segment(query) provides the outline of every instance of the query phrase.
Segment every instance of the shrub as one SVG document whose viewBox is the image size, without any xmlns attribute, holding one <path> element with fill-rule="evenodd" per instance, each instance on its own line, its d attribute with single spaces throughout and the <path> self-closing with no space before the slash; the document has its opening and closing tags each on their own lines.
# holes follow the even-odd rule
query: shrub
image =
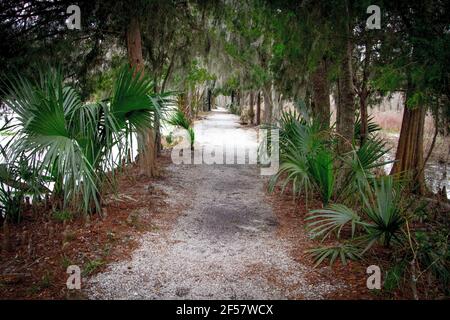
<svg viewBox="0 0 450 320">
<path fill-rule="evenodd" d="M 194 147 L 195 137 L 195 133 L 193 128 L 191 126 L 190 122 L 185 115 L 181 110 L 177 109 L 170 119 L 168 119 L 167 123 L 174 126 L 178 126 L 183 128 L 187 131 L 191 148 L 192 150 Z"/>
<path fill-rule="evenodd" d="M 12 77 L 7 81 L 6 98 L 4 102 L 16 114 L 15 123 L 12 127 L 16 132 L 16 137 L 7 151 L 14 163 L 22 155 L 27 154 L 27 162 L 34 165 L 34 170 L 40 177 L 49 176 L 54 185 L 53 194 L 55 199 L 61 199 L 63 209 L 70 207 L 80 209 L 87 213 L 100 210 L 100 203 L 102 184 L 111 179 L 105 179 L 105 169 L 115 170 L 115 158 L 112 154 L 112 148 L 117 145 L 122 159 L 126 157 L 126 145 L 132 133 L 152 126 L 155 113 L 160 114 L 164 101 L 164 97 L 151 94 L 152 83 L 149 77 L 138 73 L 133 77 L 134 70 L 124 65 L 116 79 L 111 97 L 100 102 L 90 103 L 83 103 L 78 93 L 64 82 L 63 72 L 59 69 L 50 68 L 45 71 L 40 71 L 38 80 L 24 78 L 20 76 Z"/>
</svg>

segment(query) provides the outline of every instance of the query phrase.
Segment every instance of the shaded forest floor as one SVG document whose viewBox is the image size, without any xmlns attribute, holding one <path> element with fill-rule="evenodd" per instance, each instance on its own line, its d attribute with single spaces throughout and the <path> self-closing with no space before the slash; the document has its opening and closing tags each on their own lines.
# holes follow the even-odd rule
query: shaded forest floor
<svg viewBox="0 0 450 320">
<path fill-rule="evenodd" d="M 62 221 L 51 214 L 25 212 L 22 222 L 16 225 L 9 225 L 11 249 L 0 253 L 0 299 L 44 299 L 85 298 L 84 291 L 68 291 L 66 287 L 67 274 L 66 270 L 69 265 L 78 265 L 82 271 L 82 287 L 86 278 L 104 269 L 109 262 L 125 260 L 138 245 L 138 240 L 142 234 L 163 227 L 155 223 L 162 214 L 167 224 L 176 217 L 177 210 L 173 207 L 167 212 L 166 195 L 154 189 L 153 184 L 157 181 L 163 182 L 165 178 L 163 169 L 159 178 L 151 179 L 139 177 L 138 170 L 134 165 L 129 165 L 119 180 L 119 189 L 106 197 L 103 217 L 93 216 L 89 219 L 75 217 Z M 163 168 L 171 159 L 165 155 L 158 160 L 159 166 Z M 2 229 L 0 236 L 2 243 L 5 237 Z"/>
<path fill-rule="evenodd" d="M 259 169 L 253 165 L 177 165 L 172 163 L 169 152 L 165 151 L 159 159 L 160 177 L 153 179 L 138 178 L 137 169 L 130 165 L 120 179 L 119 190 L 107 197 L 105 218 L 94 217 L 89 221 L 78 217 L 61 223 L 51 216 L 28 213 L 21 224 L 10 226 L 12 250 L 0 254 L 0 298 L 50 299 L 54 298 L 97 299 L 165 299 L 169 298 L 192 299 L 352 299 L 403 298 L 399 295 L 371 292 L 366 287 L 366 268 L 375 261 L 361 261 L 330 267 L 325 264 L 315 268 L 312 259 L 304 252 L 319 243 L 308 238 L 302 219 L 308 210 L 301 200 L 294 203 L 291 196 L 276 192 L 270 195 L 266 193 L 267 179 L 259 175 Z M 238 116 L 215 111 L 199 122 L 202 131 L 195 132 L 200 145 L 215 145 L 219 136 L 246 145 L 256 128 L 240 126 Z M 83 276 L 81 292 L 68 291 L 65 284 L 67 278 L 66 267 L 73 264 L 80 265 Z M 320 204 L 309 203 L 310 208 Z"/>
</svg>

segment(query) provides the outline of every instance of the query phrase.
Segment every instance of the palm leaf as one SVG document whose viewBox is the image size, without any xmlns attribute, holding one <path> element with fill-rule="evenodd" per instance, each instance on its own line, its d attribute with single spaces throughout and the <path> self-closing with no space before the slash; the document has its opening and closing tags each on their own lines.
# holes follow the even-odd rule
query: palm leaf
<svg viewBox="0 0 450 320">
<path fill-rule="evenodd" d="M 325 259 L 329 259 L 331 266 L 339 257 L 343 265 L 347 264 L 348 260 L 358 260 L 361 256 L 358 247 L 351 243 L 343 243 L 334 245 L 324 246 L 307 250 L 307 252 L 313 256 L 315 263 L 315 267 L 321 264 Z"/>
<path fill-rule="evenodd" d="M 353 237 L 355 233 L 356 227 L 360 222 L 360 216 L 347 206 L 340 204 L 331 204 L 328 208 L 315 210 L 311 211 L 306 219 L 307 221 L 311 221 L 306 225 L 315 238 L 320 236 L 324 238 L 328 236 L 331 232 L 336 231 L 339 239 L 341 231 L 345 225 L 350 224 L 351 226 L 351 236 Z"/>
</svg>

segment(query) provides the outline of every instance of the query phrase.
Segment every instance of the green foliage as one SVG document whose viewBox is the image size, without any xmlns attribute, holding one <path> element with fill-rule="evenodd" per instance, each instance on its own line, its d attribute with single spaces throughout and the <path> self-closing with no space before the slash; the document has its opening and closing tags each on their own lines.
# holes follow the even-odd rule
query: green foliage
<svg viewBox="0 0 450 320">
<path fill-rule="evenodd" d="M 46 272 L 42 277 L 41 279 L 40 286 L 42 289 L 51 287 L 53 280 L 53 274 L 50 272 Z"/>
<path fill-rule="evenodd" d="M 29 164 L 25 156 L 22 153 L 15 162 L 11 161 L 10 160 L 6 151 L 8 147 L 9 143 L 4 146 L 0 146 L 0 152 L 4 162 L 0 164 L 0 214 L 4 215 L 9 220 L 13 222 L 19 222 L 21 219 L 25 197 L 31 195 L 35 200 L 39 199 L 41 193 L 49 192 L 49 189 L 45 186 L 45 182 L 48 181 L 48 177 L 39 175 L 32 165 Z"/>
<path fill-rule="evenodd" d="M 375 125 L 371 127 L 371 135 L 362 146 L 353 146 L 352 151 L 338 158 L 335 154 L 334 145 L 333 128 L 324 131 L 318 124 L 299 115 L 301 109 L 282 113 L 279 126 L 280 140 L 280 167 L 278 173 L 269 181 L 269 190 L 272 192 L 278 181 L 282 181 L 282 192 L 290 185 L 295 196 L 303 192 L 307 196 L 310 191 L 317 191 L 325 208 L 311 211 L 306 219 L 308 228 L 313 237 L 324 239 L 334 236 L 338 239 L 349 237 L 352 241 L 336 245 L 322 247 L 311 251 L 318 263 L 329 257 L 333 262 L 339 256 L 343 261 L 347 258 L 356 258 L 365 253 L 375 243 L 380 242 L 387 247 L 391 246 L 393 239 L 397 245 L 403 243 L 402 230 L 405 220 L 405 212 L 399 187 L 395 184 L 392 177 L 377 178 L 373 170 L 389 163 L 382 160 L 387 152 L 386 143 L 372 134 L 378 130 Z M 328 204 L 337 199 L 345 200 L 345 204 Z M 350 209 L 350 203 L 357 206 L 357 210 Z M 334 182 L 338 179 L 342 182 L 338 185 Z"/>
<path fill-rule="evenodd" d="M 200 66 L 199 62 L 197 60 L 193 60 L 188 74 L 186 79 L 188 83 L 192 86 L 199 85 L 197 84 L 202 84 L 207 81 L 211 81 L 216 79 L 216 77 L 212 74 L 210 74 L 206 68 Z"/>
<path fill-rule="evenodd" d="M 370 241 L 368 245 L 369 246 L 376 241 L 381 241 L 386 247 L 390 246 L 392 239 L 402 244 L 403 240 L 400 238 L 401 228 L 405 222 L 405 218 L 402 206 L 400 191 L 394 186 L 394 181 L 392 176 L 388 176 L 380 179 L 380 181 L 374 184 L 374 191 L 370 198 L 363 194 L 362 195 L 364 202 L 364 212 L 369 220 L 369 222 L 365 226 L 369 236 Z"/>
<path fill-rule="evenodd" d="M 5 218 L 13 222 L 17 223 L 21 221 L 21 217 L 23 205 L 24 195 L 23 193 L 19 191 L 17 192 L 6 186 L 6 187 L 1 184 L 0 191 L 0 215 L 5 215 Z"/>
<path fill-rule="evenodd" d="M 280 179 L 284 180 L 282 186 L 282 191 L 283 193 L 287 185 L 291 184 L 294 197 L 304 192 L 305 192 L 307 199 L 308 192 L 312 187 L 312 182 L 309 175 L 306 159 L 303 157 L 296 157 L 295 154 L 291 154 L 287 153 L 284 157 L 284 159 L 279 168 L 277 174 L 272 177 L 269 183 L 269 191 L 273 192 L 275 186 Z"/>
<path fill-rule="evenodd" d="M 369 115 L 367 121 L 367 126 L 368 132 L 366 132 L 370 135 L 375 133 L 381 130 L 381 128 L 374 120 L 374 119 L 373 115 Z M 360 134 L 361 130 L 361 120 L 360 115 L 358 112 L 355 120 L 354 135 L 354 139 L 356 140 L 360 140 L 361 138 Z"/>
<path fill-rule="evenodd" d="M 377 76 L 374 82 L 375 87 L 385 92 L 394 92 L 398 88 L 403 86 L 406 80 L 403 74 L 397 69 L 392 65 L 388 65 L 377 68 Z"/>
<path fill-rule="evenodd" d="M 382 1 L 382 29 L 374 31 L 365 29 L 367 1 L 334 1 L 257 1 L 145 1 L 133 6 L 123 3 L 86 2 L 83 7 L 82 31 L 72 32 L 61 29 L 61 14 L 66 4 L 56 1 L 32 1 L 23 7 L 6 0 L 0 3 L 2 9 L 0 64 L 7 71 L 18 69 L 21 75 L 0 83 L 2 101 L 18 115 L 14 126 L 0 132 L 1 137 L 12 137 L 0 165 L 0 199 L 3 213 L 14 222 L 20 220 L 23 198 L 30 195 L 36 203 L 44 193 L 51 193 L 58 205 L 58 213 L 82 210 L 88 213 L 99 209 L 104 184 L 112 182 L 118 159 L 126 156 L 132 134 L 152 126 L 156 118 L 162 118 L 165 97 L 152 94 L 152 90 L 162 90 L 171 78 L 194 95 L 190 106 L 195 114 L 198 109 L 198 86 L 213 86 L 217 80 L 215 74 L 220 74 L 220 88 L 213 88 L 214 94 L 274 88 L 286 101 L 304 97 L 310 107 L 311 75 L 322 61 L 326 66 L 325 80 L 333 90 L 343 77 L 342 61 L 347 52 L 346 40 L 352 39 L 352 62 L 354 81 L 359 97 L 366 96 L 369 106 L 374 96 L 404 91 L 408 108 L 430 108 L 439 118 L 448 118 L 450 44 L 448 22 L 448 9 L 442 0 L 420 1 Z M 316 236 L 363 237 L 367 251 L 373 243 L 381 242 L 392 251 L 400 247 L 405 261 L 389 270 L 384 288 L 391 290 L 406 273 L 407 263 L 417 258 L 418 264 L 448 286 L 448 230 L 436 230 L 436 218 L 425 221 L 405 205 L 395 182 L 389 178 L 378 179 L 376 169 L 385 165 L 386 143 L 374 135 L 379 129 L 370 116 L 368 126 L 369 135 L 363 145 L 354 145 L 352 152 L 336 155 L 334 129 L 323 131 L 303 113 L 285 112 L 280 118 L 280 171 L 269 181 L 271 191 L 280 180 L 283 191 L 291 185 L 294 197 L 303 193 L 319 197 L 326 208 L 310 212 L 308 223 Z M 152 77 L 136 75 L 119 67 L 126 59 L 116 35 L 123 35 L 130 17 L 139 18 L 145 64 L 152 69 Z M 358 248 L 349 242 L 315 250 L 318 260 L 357 257 Z M 57 61 L 70 67 L 70 87 L 59 69 L 35 73 L 32 67 L 38 61 Z M 406 253 L 403 237 L 405 222 L 411 222 L 413 257 Z M 186 129 L 192 146 L 196 137 L 188 119 L 178 119 L 176 125 Z M 359 115 L 355 123 L 354 140 L 360 141 L 361 123 Z M 231 112 L 240 115 L 242 107 L 235 104 L 229 106 Z M 438 119 L 438 128 L 447 126 L 446 119 Z M 118 147 L 119 155 L 113 156 L 112 149 Z M 84 103 L 84 97 L 90 97 L 91 103 Z M 33 81 L 24 75 L 37 77 Z M 420 220 L 415 231 L 416 219 Z"/>
<path fill-rule="evenodd" d="M 308 250 L 307 252 L 313 256 L 315 262 L 315 266 L 320 265 L 325 259 L 329 259 L 331 266 L 339 257 L 343 265 L 344 264 L 347 264 L 348 260 L 356 260 L 360 258 L 360 249 L 352 244 L 350 243 L 341 243 L 334 245 L 324 246 Z"/>
<path fill-rule="evenodd" d="M 93 259 L 95 260 L 89 260 L 84 266 L 82 272 L 82 276 L 86 276 L 90 275 L 100 268 L 105 263 L 103 260 L 97 259 Z"/>
<path fill-rule="evenodd" d="M 386 291 L 391 292 L 399 287 L 400 284 L 404 278 L 405 273 L 406 269 L 406 263 L 403 261 L 396 264 L 389 269 L 386 273 L 383 286 Z"/>
<path fill-rule="evenodd" d="M 72 220 L 73 218 L 73 214 L 69 211 L 54 211 L 52 215 L 53 219 L 59 222 L 63 222 L 65 221 Z"/>
<path fill-rule="evenodd" d="M 169 145 L 171 145 L 173 142 L 173 132 L 171 132 L 166 136 L 166 140 Z"/>
<path fill-rule="evenodd" d="M 64 270 L 68 270 L 67 269 L 69 266 L 74 264 L 74 263 L 70 258 L 63 254 L 61 257 L 61 264 Z"/>
<path fill-rule="evenodd" d="M 108 68 L 102 72 L 96 71 L 91 77 L 87 77 L 85 86 L 88 93 L 90 93 L 89 98 L 90 101 L 99 101 L 108 98 L 113 87 L 115 81 L 120 73 L 122 69 L 123 65 L 127 63 L 127 59 L 122 55 L 113 55 L 111 59 L 108 64 Z"/>
<path fill-rule="evenodd" d="M 335 176 L 334 169 L 334 159 L 333 154 L 330 150 L 322 149 L 315 154 L 306 154 L 307 160 L 309 173 L 315 183 L 317 187 L 320 192 L 322 198 L 322 202 L 327 205 L 333 195 L 334 189 Z"/>
<path fill-rule="evenodd" d="M 346 175 L 343 179 L 344 182 L 342 190 L 338 199 L 345 200 L 351 198 L 355 198 L 354 195 L 360 192 L 369 192 L 370 186 L 376 178 L 373 169 L 378 168 L 382 168 L 387 164 L 393 161 L 383 161 L 383 159 L 389 151 L 386 147 L 387 144 L 381 138 L 373 137 L 365 141 L 363 145 L 358 148 L 353 146 L 352 151 L 342 158 L 345 165 L 349 170 L 342 170 Z"/>
<path fill-rule="evenodd" d="M 378 181 L 369 189 L 362 189 L 360 192 L 364 204 L 361 215 L 343 204 L 333 204 L 326 208 L 311 211 L 308 218 L 305 220 L 310 221 L 307 225 L 314 237 L 319 237 L 324 238 L 335 232 L 338 239 L 344 227 L 348 225 L 351 227 L 351 232 L 350 237 L 354 239 L 358 225 L 364 234 L 359 238 L 358 242 L 366 247 L 360 253 L 362 256 L 375 242 L 380 242 L 388 248 L 394 239 L 398 245 L 403 243 L 402 232 L 402 227 L 405 222 L 405 214 L 402 205 L 400 192 L 394 185 L 393 178 L 389 176 L 382 178 Z M 368 191 L 370 199 L 365 195 Z"/>
<path fill-rule="evenodd" d="M 187 132 L 189 136 L 189 140 L 191 148 L 192 149 L 194 145 L 195 139 L 195 134 L 194 130 L 191 126 L 190 122 L 185 115 L 181 110 L 177 109 L 173 115 L 172 116 L 172 117 L 167 120 L 167 123 L 174 126 L 178 126 L 185 129 Z"/>
<path fill-rule="evenodd" d="M 329 202 L 333 194 L 335 177 L 334 168 L 334 156 L 332 152 L 329 148 L 330 144 L 326 139 L 328 137 L 328 133 L 322 130 L 319 125 L 308 121 L 300 117 L 299 113 L 295 112 L 284 112 L 281 117 L 279 128 L 280 162 L 281 162 L 279 171 L 271 180 L 269 187 L 272 191 L 278 180 L 283 180 L 283 191 L 287 185 L 291 184 L 293 188 L 294 196 L 305 190 L 306 194 L 312 189 L 316 190 L 320 193 L 322 200 L 325 204 Z"/>
<path fill-rule="evenodd" d="M 19 76 L 11 77 L 7 83 L 7 97 L 5 104 L 16 113 L 16 123 L 13 127 L 17 134 L 8 151 L 10 157 L 14 163 L 20 156 L 27 155 L 27 162 L 35 165 L 33 169 L 41 177 L 50 176 L 55 183 L 53 192 L 56 197 L 61 197 L 63 201 L 63 208 L 78 208 L 86 212 L 100 211 L 100 195 L 106 168 L 114 169 L 115 159 L 112 155 L 112 148 L 117 145 L 120 152 L 125 152 L 124 144 L 133 132 L 152 126 L 154 113 L 159 113 L 164 101 L 151 93 L 152 84 L 148 77 L 138 73 L 134 76 L 134 71 L 124 66 L 116 79 L 111 97 L 101 102 L 84 104 L 75 90 L 64 83 L 62 70 L 58 69 L 40 70 L 38 81 Z"/>
<path fill-rule="evenodd" d="M 445 292 L 449 293 L 450 275 L 450 254 L 449 235 L 449 231 L 447 227 L 442 226 L 439 228 L 434 228 L 428 232 L 422 231 L 416 231 L 415 236 L 417 243 L 417 258 L 424 271 L 430 271 L 442 286 Z"/>
<path fill-rule="evenodd" d="M 332 232 L 337 232 L 337 238 L 339 238 L 342 230 L 349 223 L 351 227 L 351 236 L 353 237 L 355 234 L 357 224 L 359 224 L 361 220 L 359 215 L 351 209 L 341 204 L 331 204 L 328 208 L 309 211 L 309 217 L 305 219 L 308 221 L 315 220 L 306 225 L 314 237 L 320 237 L 325 238 Z"/>
<path fill-rule="evenodd" d="M 172 116 L 172 117 L 167 120 L 167 123 L 174 126 L 178 126 L 183 128 L 187 130 L 190 128 L 190 122 L 185 115 L 181 110 L 177 109 Z"/>
<path fill-rule="evenodd" d="M 192 150 L 194 145 L 195 139 L 195 132 L 193 128 L 191 127 L 189 128 L 188 129 L 189 139 L 191 147 Z"/>
</svg>

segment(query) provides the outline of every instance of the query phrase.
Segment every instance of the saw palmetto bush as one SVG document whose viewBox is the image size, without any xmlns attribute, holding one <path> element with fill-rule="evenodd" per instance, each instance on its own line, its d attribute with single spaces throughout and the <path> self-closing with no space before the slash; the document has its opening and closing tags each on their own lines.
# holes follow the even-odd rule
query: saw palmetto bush
<svg viewBox="0 0 450 320">
<path fill-rule="evenodd" d="M 14 162 L 9 160 L 6 150 L 4 146 L 0 146 L 0 152 L 2 160 L 0 164 L 0 216 L 14 222 L 20 222 L 25 197 L 30 196 L 36 201 L 40 200 L 42 195 L 50 192 L 46 184 L 51 181 L 50 177 L 40 174 L 34 169 L 36 165 L 28 162 L 27 157 L 22 154 Z"/>
<path fill-rule="evenodd" d="M 41 176 L 50 176 L 53 183 L 52 195 L 55 202 L 60 202 L 60 206 L 87 212 L 99 211 L 101 207 L 101 195 L 103 184 L 108 182 L 106 171 L 114 172 L 114 168 L 120 159 L 125 157 L 126 145 L 131 138 L 131 134 L 152 126 L 155 114 L 161 112 L 164 98 L 152 94 L 152 83 L 149 77 L 124 66 L 120 71 L 114 83 L 111 96 L 103 101 L 84 103 L 75 89 L 65 83 L 62 70 L 58 68 L 49 68 L 44 71 L 39 71 L 37 79 L 28 79 L 19 75 L 10 77 L 6 84 L 6 98 L 4 102 L 15 114 L 14 124 L 11 129 L 16 133 L 7 149 L 8 156 L 13 162 L 20 157 L 25 156 L 28 162 L 35 164 L 34 170 Z M 117 148 L 118 152 L 113 155 L 113 148 Z"/>
<path fill-rule="evenodd" d="M 280 166 L 278 173 L 270 180 L 269 189 L 272 191 L 277 183 L 281 181 L 283 191 L 289 184 L 292 187 L 294 196 L 304 192 L 307 198 L 313 191 L 317 191 L 324 203 L 329 203 L 334 191 L 335 174 L 333 166 L 334 160 L 334 155 L 331 150 L 331 146 L 332 142 L 329 141 L 329 131 L 322 129 L 320 125 L 312 121 L 308 121 L 303 118 L 295 111 L 283 112 L 278 129 L 279 130 Z"/>
<path fill-rule="evenodd" d="M 400 243 L 404 240 L 401 237 L 401 229 L 405 221 L 405 208 L 401 200 L 402 195 L 399 187 L 396 185 L 392 176 L 386 176 L 381 178 L 374 184 L 373 193 L 369 194 L 361 193 L 364 201 L 363 211 L 369 222 L 364 224 L 369 240 L 368 246 L 377 241 L 381 242 L 384 246 L 389 247 L 393 241 Z"/>
<path fill-rule="evenodd" d="M 386 146 L 387 144 L 381 139 L 375 136 L 373 136 L 366 140 L 366 141 L 363 145 L 358 147 L 354 145 L 352 146 L 352 150 L 341 158 L 342 160 L 343 166 L 339 172 L 346 175 L 341 177 L 342 179 L 342 189 L 337 196 L 336 201 L 340 201 L 351 202 L 359 199 L 359 197 L 354 197 L 355 194 L 359 194 L 361 192 L 370 192 L 369 188 L 373 186 L 376 176 L 374 169 L 382 168 L 393 161 L 384 160 L 389 151 L 389 150 Z"/>
<path fill-rule="evenodd" d="M 274 175 L 269 184 L 269 190 L 273 190 L 276 185 L 281 182 L 282 191 L 291 185 L 294 196 L 303 193 L 307 197 L 313 193 L 321 200 L 324 207 L 310 211 L 306 220 L 311 235 L 315 238 L 336 240 L 337 244 L 323 246 L 311 251 L 318 262 L 328 258 L 334 262 L 338 256 L 342 261 L 359 257 L 376 243 L 389 247 L 393 241 L 397 243 L 402 241 L 401 234 L 405 218 L 399 191 L 392 177 L 378 177 L 375 170 L 389 163 L 384 160 L 388 150 L 385 143 L 375 135 L 377 128 L 373 124 L 364 145 L 354 144 L 351 151 L 342 155 L 337 155 L 333 127 L 324 130 L 322 126 L 307 117 L 301 116 L 300 110 L 283 112 L 279 121 L 280 151 L 280 167 L 278 173 Z"/>
<path fill-rule="evenodd" d="M 167 123 L 174 126 L 178 126 L 186 130 L 189 136 L 189 140 L 191 149 L 193 149 L 195 140 L 195 133 L 193 128 L 192 127 L 190 122 L 183 112 L 179 109 L 176 109 L 172 116 L 167 120 Z"/>
<path fill-rule="evenodd" d="M 358 252 L 358 257 L 367 252 L 376 242 L 386 247 L 390 247 L 393 241 L 398 244 L 404 243 L 403 228 L 407 218 L 406 212 L 408 207 L 403 205 L 400 189 L 391 176 L 386 176 L 376 180 L 370 188 L 361 190 L 360 194 L 363 205 L 359 210 L 354 210 L 343 204 L 333 204 L 325 208 L 310 211 L 306 220 L 308 221 L 307 226 L 313 237 L 318 237 L 322 239 L 335 235 L 338 240 L 343 229 L 347 228 L 349 235 L 346 240 L 346 249 L 353 245 L 354 249 Z M 311 252 L 318 259 L 323 256 L 327 248 L 332 251 L 336 250 L 334 246 L 321 247 L 322 250 L 312 250 Z"/>
<path fill-rule="evenodd" d="M 379 131 L 381 131 L 381 127 L 374 121 L 374 117 L 375 116 L 371 115 L 367 117 L 367 132 L 369 136 L 370 136 Z M 354 132 L 354 136 L 355 140 L 359 141 L 361 138 L 361 118 L 359 113 L 357 113 L 355 120 Z"/>
</svg>

